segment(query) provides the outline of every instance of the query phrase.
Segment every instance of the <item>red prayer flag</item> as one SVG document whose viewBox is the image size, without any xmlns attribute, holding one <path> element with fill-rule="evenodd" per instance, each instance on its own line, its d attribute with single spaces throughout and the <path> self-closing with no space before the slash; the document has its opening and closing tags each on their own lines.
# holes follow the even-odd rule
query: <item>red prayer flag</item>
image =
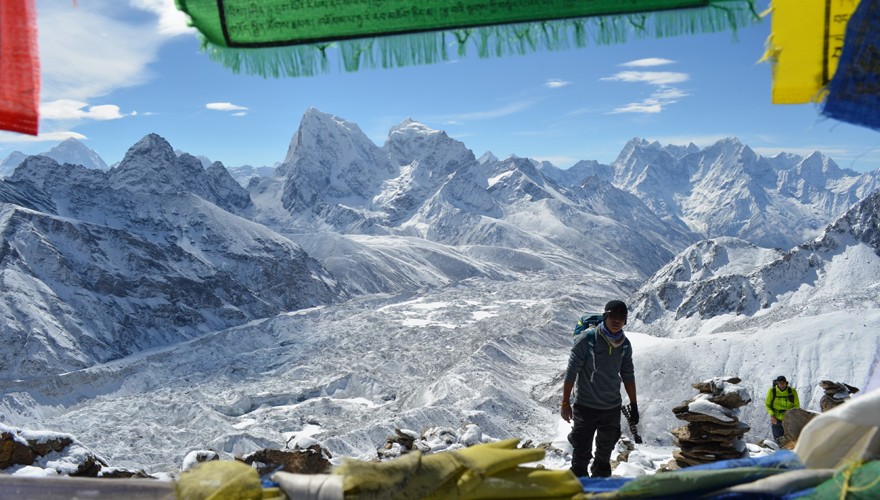
<svg viewBox="0 0 880 500">
<path fill-rule="evenodd" d="M 0 129 L 35 135 L 38 133 L 38 115 L 40 79 L 35 0 L 1 0 L 0 5 Z"/>
</svg>

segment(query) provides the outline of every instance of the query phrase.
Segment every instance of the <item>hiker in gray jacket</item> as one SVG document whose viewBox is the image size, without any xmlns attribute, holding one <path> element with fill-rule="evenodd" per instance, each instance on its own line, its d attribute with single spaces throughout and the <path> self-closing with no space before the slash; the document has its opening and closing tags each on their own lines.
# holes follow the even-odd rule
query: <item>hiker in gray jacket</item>
<svg viewBox="0 0 880 500">
<path fill-rule="evenodd" d="M 571 470 L 579 477 L 587 477 L 590 460 L 594 458 L 592 466 L 589 471 L 592 477 L 607 477 L 611 476 L 610 459 L 611 453 L 621 434 L 620 424 L 622 400 L 619 388 L 622 382 L 628 396 L 630 405 L 630 421 L 633 425 L 638 423 L 639 419 L 631 344 L 624 334 L 623 328 L 627 321 L 628 309 L 624 301 L 612 300 L 606 304 L 601 323 L 579 335 L 571 351 L 563 387 L 563 397 L 561 405 L 561 417 L 568 422 L 573 420 L 571 432 L 567 438 L 573 447 Z M 594 435 L 596 443 L 595 459 L 592 454 Z M 576 389 L 573 402 L 571 398 L 575 385 Z"/>
</svg>

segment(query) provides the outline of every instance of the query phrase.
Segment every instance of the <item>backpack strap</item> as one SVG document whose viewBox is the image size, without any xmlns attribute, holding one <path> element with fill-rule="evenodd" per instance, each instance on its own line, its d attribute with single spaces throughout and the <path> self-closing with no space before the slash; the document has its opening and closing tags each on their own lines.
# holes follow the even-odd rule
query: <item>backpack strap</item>
<svg viewBox="0 0 880 500">
<path fill-rule="evenodd" d="M 596 341 L 596 327 L 591 327 L 586 330 L 587 340 L 590 351 L 594 348 Z"/>
</svg>

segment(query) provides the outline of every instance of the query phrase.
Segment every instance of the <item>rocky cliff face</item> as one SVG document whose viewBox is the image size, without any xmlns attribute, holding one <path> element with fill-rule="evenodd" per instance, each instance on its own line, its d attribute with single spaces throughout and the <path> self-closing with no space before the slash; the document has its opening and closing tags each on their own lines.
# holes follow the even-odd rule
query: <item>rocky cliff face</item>
<svg viewBox="0 0 880 500">
<path fill-rule="evenodd" d="M 636 312 L 634 327 L 662 336 L 684 336 L 697 334 L 703 329 L 715 330 L 727 328 L 727 323 L 739 321 L 759 322 L 763 311 L 775 309 L 774 318 L 797 316 L 800 308 L 789 304 L 811 302 L 821 303 L 821 309 L 847 308 L 853 303 L 878 304 L 877 294 L 863 285 L 880 280 L 880 190 L 853 207 L 834 223 L 828 226 L 820 237 L 785 252 L 760 248 L 743 241 L 725 238 L 700 242 L 684 251 L 647 281 L 633 296 L 633 307 Z"/>
<path fill-rule="evenodd" d="M 584 175 L 595 175 L 638 197 L 653 211 L 666 220 L 681 220 L 693 231 L 705 238 L 729 236 L 741 238 L 761 246 L 788 249 L 819 233 L 827 223 L 842 215 L 849 207 L 880 186 L 880 179 L 876 172 L 863 174 L 841 169 L 829 158 L 817 152 L 805 158 L 795 155 L 782 154 L 772 158 L 762 158 L 736 138 L 728 138 L 702 150 L 694 146 L 665 146 L 635 138 L 627 144 L 611 166 L 580 164 Z"/>
<path fill-rule="evenodd" d="M 0 275 L 5 286 L 0 308 L 6 320 L 1 327 L 5 347 L 0 354 L 0 371 L 4 378 L 22 378 L 79 369 L 148 349 L 176 343 L 202 333 L 230 327 L 285 311 L 337 301 L 342 293 L 334 278 L 294 243 L 263 226 L 247 221 L 229 211 L 243 209 L 251 202 L 247 194 L 218 163 L 206 170 L 192 157 L 174 155 L 166 141 L 153 134 L 136 144 L 118 167 L 106 173 L 68 164 L 59 165 L 47 157 L 29 157 L 0 188 L 0 235 Z"/>
</svg>

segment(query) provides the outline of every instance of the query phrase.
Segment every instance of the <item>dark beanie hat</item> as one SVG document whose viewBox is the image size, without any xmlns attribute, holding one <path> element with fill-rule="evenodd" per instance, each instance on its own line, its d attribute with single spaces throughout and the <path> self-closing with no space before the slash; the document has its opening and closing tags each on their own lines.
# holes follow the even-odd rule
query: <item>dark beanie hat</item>
<svg viewBox="0 0 880 500">
<path fill-rule="evenodd" d="M 787 382 L 786 377 L 782 375 L 780 375 L 774 380 L 777 382 Z"/>
<path fill-rule="evenodd" d="M 612 300 L 605 305 L 604 312 L 609 314 L 627 316 L 628 312 L 628 309 L 625 303 L 619 300 Z"/>
</svg>

